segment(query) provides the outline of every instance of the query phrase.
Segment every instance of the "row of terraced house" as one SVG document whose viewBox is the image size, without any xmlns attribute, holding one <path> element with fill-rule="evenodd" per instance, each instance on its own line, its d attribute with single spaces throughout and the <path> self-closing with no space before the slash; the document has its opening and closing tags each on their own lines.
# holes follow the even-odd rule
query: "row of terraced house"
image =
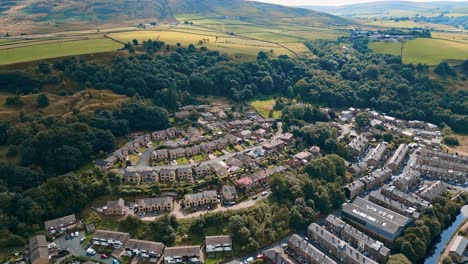
<svg viewBox="0 0 468 264">
<path fill-rule="evenodd" d="M 117 162 L 126 160 L 129 154 L 134 153 L 138 153 L 138 149 L 142 147 L 148 147 L 152 140 L 157 141 L 165 140 L 173 138 L 182 135 L 183 131 L 179 130 L 179 128 L 171 127 L 164 130 L 156 131 L 152 133 L 139 136 L 134 140 L 129 142 L 123 147 L 113 152 L 113 154 L 107 158 L 103 160 L 97 160 L 95 164 L 99 168 L 104 171 L 111 169 Z"/>
</svg>

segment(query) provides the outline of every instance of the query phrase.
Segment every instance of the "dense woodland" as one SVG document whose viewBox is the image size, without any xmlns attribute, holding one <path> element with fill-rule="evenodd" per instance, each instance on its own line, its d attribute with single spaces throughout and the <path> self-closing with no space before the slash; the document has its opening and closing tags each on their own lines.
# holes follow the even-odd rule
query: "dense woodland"
<svg viewBox="0 0 468 264">
<path fill-rule="evenodd" d="M 181 105 L 196 102 L 196 96 L 214 95 L 225 96 L 239 103 L 262 95 L 276 94 L 302 102 L 338 108 L 351 106 L 375 109 L 400 118 L 425 120 L 441 125 L 447 124 L 457 132 L 468 132 L 468 103 L 466 91 L 450 92 L 437 82 L 427 78 L 428 67 L 421 65 L 401 65 L 399 57 L 371 54 L 364 42 L 349 43 L 356 51 L 343 51 L 341 43 L 320 41 L 307 44 L 317 59 L 293 59 L 283 55 L 270 59 L 266 53 L 260 52 L 257 59 L 238 61 L 218 52 L 199 49 L 192 45 L 187 48 L 178 47 L 174 49 L 161 42 L 147 41 L 136 48 L 137 54 L 118 58 L 107 64 L 88 61 L 82 58 L 68 58 L 51 64 L 39 63 L 34 75 L 16 73 L 0 74 L 0 90 L 18 94 L 39 93 L 48 85 L 71 80 L 82 88 L 109 89 L 134 98 L 118 109 L 85 114 L 75 111 L 65 119 L 43 116 L 39 113 L 32 114 L 22 113 L 17 121 L 0 123 L 0 144 L 8 147 L 8 155 L 18 156 L 19 164 L 0 162 L 0 247 L 21 246 L 25 237 L 42 230 L 43 220 L 79 211 L 97 196 L 111 191 L 111 185 L 107 176 L 97 172 L 81 175 L 68 172 L 75 171 L 95 159 L 116 148 L 116 136 L 126 136 L 132 131 L 155 130 L 169 127 L 169 111 L 174 111 Z M 276 238 L 291 228 L 302 228 L 313 220 L 317 212 L 325 214 L 340 206 L 345 199 L 340 186 L 345 183 L 343 160 L 335 155 L 328 155 L 311 163 L 301 175 L 280 175 L 273 178 L 271 183 L 276 201 L 272 207 L 255 209 L 265 213 L 254 216 L 227 214 L 230 229 L 238 243 L 244 244 L 246 252 Z M 293 131 L 310 144 L 318 145 L 327 153 L 335 153 L 344 158 L 347 154 L 344 145 L 336 140 L 337 131 L 325 126 L 312 126 Z M 304 126 L 305 122 L 327 121 L 334 113 L 325 114 L 310 105 L 303 108 L 284 105 L 279 101 L 276 107 L 283 112 L 284 124 Z M 173 240 L 173 231 L 167 228 L 153 238 Z M 12 96 L 8 101 L 11 106 L 19 105 L 23 102 L 19 96 Z M 399 251 L 410 254 L 409 246 L 403 241 Z M 48 102 L 42 95 L 40 105 L 46 106 Z M 135 53 L 133 45 L 128 43 L 127 48 Z M 444 64 L 439 71 L 448 72 Z M 277 220 L 286 215 L 290 216 L 285 220 Z M 458 78 L 450 73 L 447 78 Z M 171 228 L 176 229 L 176 223 L 171 223 Z M 405 238 L 412 243 L 409 233 Z M 257 223 L 264 223 L 260 230 Z M 409 258 L 418 259 L 420 255 Z"/>
</svg>

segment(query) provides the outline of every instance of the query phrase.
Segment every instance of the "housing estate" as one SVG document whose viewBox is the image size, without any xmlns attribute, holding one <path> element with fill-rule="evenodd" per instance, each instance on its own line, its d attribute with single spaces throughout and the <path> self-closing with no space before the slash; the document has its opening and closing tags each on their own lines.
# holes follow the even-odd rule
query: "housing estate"
<svg viewBox="0 0 468 264">
<path fill-rule="evenodd" d="M 49 262 L 48 246 L 45 235 L 37 235 L 32 237 L 29 241 L 29 255 L 31 263 L 32 264 L 48 264 Z"/>
<path fill-rule="evenodd" d="M 142 212 L 161 211 L 172 211 L 174 204 L 173 198 L 168 196 L 164 197 L 148 198 L 141 199 L 137 199 L 136 202 L 136 207 L 138 212 Z"/>
<path fill-rule="evenodd" d="M 77 222 L 74 214 L 70 215 L 68 215 L 63 217 L 47 221 L 44 223 L 46 231 L 50 234 L 54 234 L 59 232 L 63 232 L 69 229 L 71 229 L 75 227 Z"/>
<path fill-rule="evenodd" d="M 203 255 L 200 246 L 180 246 L 176 247 L 166 247 L 164 251 L 164 259 L 163 257 L 164 264 L 186 263 L 190 264 L 194 264 L 203 263 Z"/>
<path fill-rule="evenodd" d="M 288 240 L 288 249 L 295 253 L 297 255 L 301 256 L 307 263 L 318 264 L 336 264 L 336 262 L 329 257 L 324 253 L 305 240 L 301 237 L 294 233 Z M 280 263 L 282 262 L 275 261 L 275 263 Z"/>
<path fill-rule="evenodd" d="M 221 235 L 217 236 L 206 236 L 205 240 L 206 250 L 207 253 L 222 252 L 232 251 L 232 240 L 230 236 L 226 235 Z"/>
<path fill-rule="evenodd" d="M 387 166 L 392 169 L 393 172 L 397 172 L 400 168 L 404 161 L 407 154 L 408 154 L 409 148 L 407 144 L 400 144 L 396 151 L 395 151 L 393 155 L 388 162 Z"/>
<path fill-rule="evenodd" d="M 186 194 L 184 198 L 184 202 L 185 208 L 186 208 L 208 204 L 217 204 L 218 200 L 216 191 L 210 190 L 212 191 L 205 191 L 197 193 L 191 194 Z"/>
</svg>

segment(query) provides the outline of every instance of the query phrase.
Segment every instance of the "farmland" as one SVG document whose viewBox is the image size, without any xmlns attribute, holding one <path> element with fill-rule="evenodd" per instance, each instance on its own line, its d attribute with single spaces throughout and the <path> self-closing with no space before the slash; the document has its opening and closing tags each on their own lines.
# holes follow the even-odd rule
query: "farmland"
<svg viewBox="0 0 468 264">
<path fill-rule="evenodd" d="M 255 100 L 250 102 L 250 106 L 252 107 L 265 118 L 269 118 L 270 111 L 272 111 L 275 104 L 275 100 L 273 99 L 268 99 L 264 100 Z M 281 116 L 281 111 L 273 111 L 273 118 L 280 118 Z"/>
<path fill-rule="evenodd" d="M 116 42 L 112 40 L 104 38 L 98 38 L 96 39 L 82 40 L 62 41 L 50 43 L 43 43 L 35 45 L 25 46 L 19 46 L 9 49 L 0 49 L 0 65 L 10 64 L 29 61 L 58 57 L 94 53 L 117 50 L 117 49 L 122 48 L 122 44 Z"/>
<path fill-rule="evenodd" d="M 414 39 L 416 40 L 411 40 L 405 43 L 403 54 L 403 62 L 416 64 L 421 63 L 431 65 L 435 65 L 445 60 L 459 60 L 468 59 L 468 44 L 460 42 L 438 39 Z M 369 44 L 369 47 L 376 53 L 399 55 L 400 53 L 401 43 L 374 42 Z"/>
</svg>

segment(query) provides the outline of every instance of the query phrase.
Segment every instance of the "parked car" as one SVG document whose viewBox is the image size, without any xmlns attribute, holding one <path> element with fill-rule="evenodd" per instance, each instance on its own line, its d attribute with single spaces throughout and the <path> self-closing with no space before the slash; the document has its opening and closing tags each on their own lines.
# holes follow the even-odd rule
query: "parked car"
<svg viewBox="0 0 468 264">
<path fill-rule="evenodd" d="M 262 194 L 262 196 L 266 196 L 268 193 L 269 192 L 263 191 Z"/>
<path fill-rule="evenodd" d="M 159 214 L 156 212 L 157 211 L 153 212 L 153 216 L 157 216 Z"/>
<path fill-rule="evenodd" d="M 80 234 L 77 230 L 74 234 L 75 237 L 79 237 L 80 235 Z"/>
<path fill-rule="evenodd" d="M 73 239 L 75 237 L 74 234 L 75 233 L 70 233 L 70 239 Z"/>
<path fill-rule="evenodd" d="M 60 248 L 62 249 L 59 249 L 57 253 L 57 257 L 59 257 L 59 258 L 67 255 L 70 254 L 69 250 L 65 248 Z"/>
<path fill-rule="evenodd" d="M 252 200 L 257 200 L 258 198 L 259 197 L 256 196 L 252 197 Z"/>
<path fill-rule="evenodd" d="M 80 240 L 80 243 L 83 243 L 86 239 L 86 237 L 82 237 Z"/>
<path fill-rule="evenodd" d="M 105 254 L 101 254 L 100 258 L 102 259 L 106 259 L 109 257 Z"/>
<path fill-rule="evenodd" d="M 69 234 L 66 234 L 65 238 L 66 240 L 70 240 L 71 238 Z"/>
<path fill-rule="evenodd" d="M 117 259 L 113 259 L 113 264 L 120 264 L 120 263 Z"/>
<path fill-rule="evenodd" d="M 86 251 L 87 255 L 92 256 L 96 254 L 96 251 L 94 249 L 90 248 L 89 247 Z"/>
</svg>

